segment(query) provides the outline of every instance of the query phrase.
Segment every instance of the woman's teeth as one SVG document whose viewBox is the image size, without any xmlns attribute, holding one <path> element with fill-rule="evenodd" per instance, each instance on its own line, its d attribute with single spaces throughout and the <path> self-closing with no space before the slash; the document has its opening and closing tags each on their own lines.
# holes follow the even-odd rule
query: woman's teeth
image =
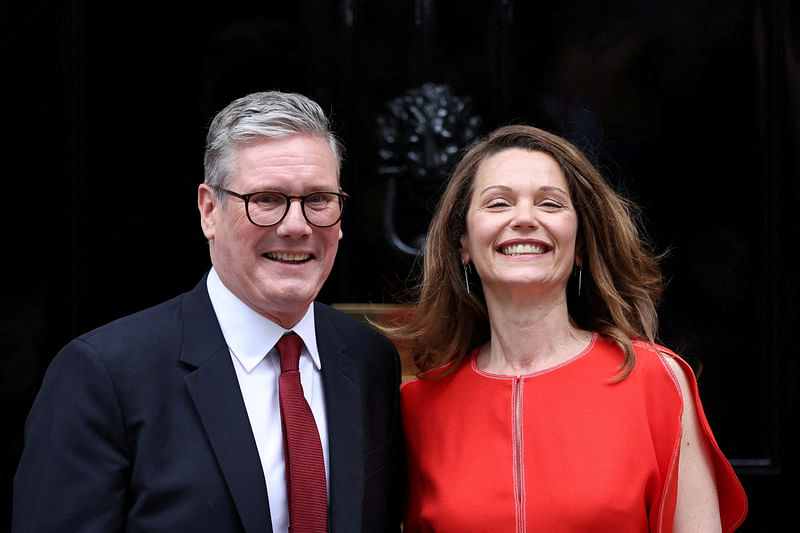
<svg viewBox="0 0 800 533">
<path fill-rule="evenodd" d="M 544 246 L 532 244 L 514 244 L 501 248 L 501 252 L 505 255 L 512 256 L 526 254 L 541 254 L 546 252 L 546 248 Z"/>
</svg>

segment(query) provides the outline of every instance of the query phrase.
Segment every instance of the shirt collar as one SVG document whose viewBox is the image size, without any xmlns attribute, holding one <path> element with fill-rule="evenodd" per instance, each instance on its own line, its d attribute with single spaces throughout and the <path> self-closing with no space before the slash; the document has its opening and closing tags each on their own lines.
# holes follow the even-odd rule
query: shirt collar
<svg viewBox="0 0 800 533">
<path fill-rule="evenodd" d="M 277 343 L 281 336 L 290 331 L 297 333 L 303 341 L 305 348 L 303 353 L 308 352 L 318 371 L 322 368 L 316 341 L 313 305 L 309 305 L 308 310 L 298 323 L 288 330 L 253 310 L 227 288 L 212 267 L 207 278 L 207 290 L 225 340 L 229 348 L 248 373 L 262 360 Z"/>
</svg>

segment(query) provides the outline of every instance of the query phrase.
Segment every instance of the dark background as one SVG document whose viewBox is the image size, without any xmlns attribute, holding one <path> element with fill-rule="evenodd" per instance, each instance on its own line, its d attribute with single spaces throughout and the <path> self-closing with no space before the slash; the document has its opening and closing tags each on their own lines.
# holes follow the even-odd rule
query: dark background
<svg viewBox="0 0 800 533">
<path fill-rule="evenodd" d="M 392 303 L 409 287 L 415 258 L 389 245 L 384 230 L 388 179 L 379 154 L 381 144 L 376 122 L 387 102 L 424 83 L 446 85 L 454 95 L 470 100 L 481 134 L 512 121 L 525 121 L 565 135 L 589 152 L 615 187 L 642 206 L 647 229 L 659 247 L 673 249 L 664 266 L 670 282 L 661 311 L 663 341 L 703 368 L 700 381 L 704 406 L 719 443 L 746 487 L 752 508 L 742 531 L 782 531 L 798 497 L 797 364 L 798 289 L 797 283 L 800 122 L 800 7 L 780 0 L 564 1 L 557 3 L 514 0 L 296 0 L 292 2 L 98 2 L 91 6 L 75 0 L 58 5 L 35 1 L 0 3 L 0 63 L 3 141 L 3 274 L 0 369 L 4 435 L 0 468 L 0 530 L 10 523 L 11 483 L 22 446 L 24 420 L 49 361 L 63 344 L 82 332 L 191 288 L 210 266 L 195 204 L 206 127 L 215 113 L 234 98 L 256 90 L 278 89 L 306 93 L 328 110 L 348 149 L 342 186 L 355 197 L 346 217 L 337 265 L 320 299 L 330 303 Z M 395 206 L 397 233 L 409 240 L 424 231 L 436 194 L 436 175 L 417 182 L 400 175 L 401 202 Z"/>
</svg>

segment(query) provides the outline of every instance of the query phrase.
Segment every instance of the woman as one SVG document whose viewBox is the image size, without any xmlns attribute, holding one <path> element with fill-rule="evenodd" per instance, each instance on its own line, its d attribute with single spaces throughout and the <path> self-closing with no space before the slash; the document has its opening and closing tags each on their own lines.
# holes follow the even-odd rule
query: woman
<svg viewBox="0 0 800 533">
<path fill-rule="evenodd" d="M 423 279 L 415 312 L 407 324 L 385 330 L 412 345 L 412 356 L 422 375 L 402 385 L 403 413 L 409 460 L 409 496 L 405 532 L 586 531 L 731 531 L 740 525 L 748 509 L 744 491 L 713 438 L 701 408 L 693 373 L 677 355 L 654 343 L 662 281 L 656 258 L 643 243 L 630 214 L 632 206 L 616 195 L 582 153 L 563 138 L 529 126 L 509 126 L 497 130 L 468 150 L 454 171 L 435 214 L 426 243 Z"/>
</svg>

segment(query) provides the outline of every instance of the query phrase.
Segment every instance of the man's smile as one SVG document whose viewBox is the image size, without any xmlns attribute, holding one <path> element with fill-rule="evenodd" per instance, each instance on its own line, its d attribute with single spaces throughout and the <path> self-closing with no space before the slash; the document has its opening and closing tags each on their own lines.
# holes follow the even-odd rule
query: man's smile
<svg viewBox="0 0 800 533">
<path fill-rule="evenodd" d="M 313 258 L 312 254 L 306 253 L 271 252 L 269 252 L 262 255 L 271 260 L 287 263 L 299 264 L 304 263 Z"/>
</svg>

